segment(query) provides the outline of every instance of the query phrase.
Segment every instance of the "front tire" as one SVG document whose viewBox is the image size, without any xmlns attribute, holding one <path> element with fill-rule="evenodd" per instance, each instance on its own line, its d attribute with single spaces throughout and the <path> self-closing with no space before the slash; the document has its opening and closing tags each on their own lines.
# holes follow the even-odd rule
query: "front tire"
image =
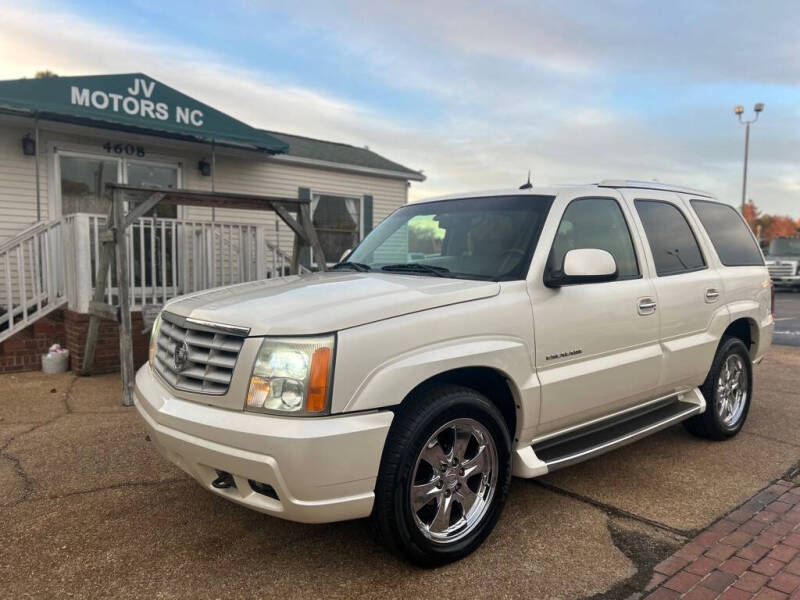
<svg viewBox="0 0 800 600">
<path fill-rule="evenodd" d="M 511 475 L 511 441 L 505 422 L 498 409 L 481 394 L 469 388 L 447 385 L 429 388 L 408 399 L 398 411 L 386 442 L 376 486 L 372 522 L 377 538 L 392 550 L 418 565 L 428 567 L 441 565 L 460 559 L 475 550 L 494 528 L 507 496 Z"/>
<path fill-rule="evenodd" d="M 734 436 L 740 431 L 747 417 L 752 395 L 752 365 L 748 349 L 740 339 L 729 337 L 721 341 L 708 375 L 700 389 L 707 402 L 707 408 L 705 412 L 684 422 L 687 429 L 696 436 L 713 440 L 724 440 Z"/>
</svg>

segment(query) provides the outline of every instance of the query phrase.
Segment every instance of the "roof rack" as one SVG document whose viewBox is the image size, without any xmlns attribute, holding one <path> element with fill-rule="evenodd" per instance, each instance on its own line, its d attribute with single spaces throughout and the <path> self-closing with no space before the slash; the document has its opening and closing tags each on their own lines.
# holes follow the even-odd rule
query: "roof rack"
<svg viewBox="0 0 800 600">
<path fill-rule="evenodd" d="M 691 188 L 675 185 L 651 181 L 631 180 L 609 180 L 601 180 L 597 185 L 600 187 L 619 188 L 635 188 L 656 190 L 677 192 L 706 197 L 713 198 L 713 195 L 707 192 Z"/>
</svg>

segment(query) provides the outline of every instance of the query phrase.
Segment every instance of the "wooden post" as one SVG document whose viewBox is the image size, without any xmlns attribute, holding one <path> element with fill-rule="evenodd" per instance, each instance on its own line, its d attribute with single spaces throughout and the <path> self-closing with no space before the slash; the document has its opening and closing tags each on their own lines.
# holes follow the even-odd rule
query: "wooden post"
<svg viewBox="0 0 800 600">
<path fill-rule="evenodd" d="M 123 190 L 115 189 L 113 193 L 113 205 L 114 227 L 116 247 L 116 269 L 119 306 L 119 337 L 120 359 L 122 382 L 122 403 L 126 406 L 133 406 L 133 390 L 135 374 L 134 370 L 132 340 L 132 328 L 130 308 L 130 287 L 128 263 L 128 249 L 126 231 L 126 219 L 123 194 Z"/>
<path fill-rule="evenodd" d="M 313 248 L 314 254 L 314 258 L 319 271 L 327 271 L 326 259 L 325 255 L 316 233 L 310 211 L 310 205 L 302 205 L 299 210 L 299 218 L 301 225 L 304 229 L 308 238 L 308 242 L 309 247 Z"/>
<path fill-rule="evenodd" d="M 255 231 L 255 258 L 256 268 L 255 279 L 260 280 L 265 279 L 267 275 L 266 262 L 265 226 L 257 225 Z M 274 266 L 272 276 L 275 277 Z"/>
<path fill-rule="evenodd" d="M 91 375 L 94 365 L 95 353 L 99 332 L 101 316 L 98 311 L 93 311 L 94 307 L 104 304 L 104 299 L 112 253 L 113 239 L 107 239 L 107 233 L 113 233 L 113 225 L 114 205 L 112 199 L 109 203 L 109 209 L 107 214 L 105 230 L 101 236 L 100 252 L 97 261 L 97 268 L 94 294 L 88 308 L 90 314 L 90 318 L 84 350 L 84 358 L 82 369 L 83 375 Z"/>
</svg>

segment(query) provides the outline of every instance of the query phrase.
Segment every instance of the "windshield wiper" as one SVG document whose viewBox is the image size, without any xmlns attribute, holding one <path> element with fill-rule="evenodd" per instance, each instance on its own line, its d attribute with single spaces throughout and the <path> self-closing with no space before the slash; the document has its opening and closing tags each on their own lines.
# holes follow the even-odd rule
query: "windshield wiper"
<svg viewBox="0 0 800 600">
<path fill-rule="evenodd" d="M 335 264 L 330 270 L 338 269 L 349 268 L 359 272 L 366 272 L 371 270 L 370 266 L 366 264 L 357 262 L 346 261 Z"/>
<path fill-rule="evenodd" d="M 393 272 L 413 272 L 429 274 L 439 277 L 445 277 L 445 273 L 451 272 L 447 268 L 438 266 L 433 266 L 420 263 L 399 263 L 397 264 L 391 264 L 380 267 L 383 270 Z"/>
</svg>

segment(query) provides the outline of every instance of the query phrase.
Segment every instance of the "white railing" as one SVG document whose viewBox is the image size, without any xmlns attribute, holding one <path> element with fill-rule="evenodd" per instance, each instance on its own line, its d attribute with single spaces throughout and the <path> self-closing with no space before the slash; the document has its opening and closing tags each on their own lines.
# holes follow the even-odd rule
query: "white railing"
<svg viewBox="0 0 800 600">
<path fill-rule="evenodd" d="M 159 305 L 178 295 L 210 288 L 260 279 L 287 276 L 291 263 L 291 256 L 266 239 L 270 228 L 266 226 L 241 223 L 144 217 L 139 219 L 130 227 L 128 235 L 128 250 L 132 309 L 138 310 L 147 305 Z M 100 252 L 100 233 L 105 229 L 105 216 L 76 213 L 69 218 L 74 233 L 77 281 L 76 296 L 70 298 L 70 307 L 85 313 L 95 285 L 97 260 Z M 117 303 L 116 277 L 112 269 L 107 278 L 105 301 L 112 305 Z M 309 272 L 306 268 L 300 267 L 301 272 Z"/>
<path fill-rule="evenodd" d="M 268 226 L 239 223 L 142 217 L 131 226 L 128 233 L 128 249 L 132 310 L 141 310 L 144 305 L 159 305 L 178 295 L 220 286 L 288 275 L 292 257 L 267 238 L 274 230 Z M 67 302 L 72 311 L 87 313 L 93 296 L 101 247 L 100 234 L 105 228 L 105 216 L 78 213 L 30 227 L 0 246 L 0 342 Z M 114 269 L 110 267 L 104 301 L 112 306 L 118 303 Z M 302 265 L 299 272 L 310 272 Z"/>
<path fill-rule="evenodd" d="M 53 221 L 32 226 L 0 246 L 0 342 L 67 302 L 65 276 L 67 264 L 63 250 L 64 220 L 58 219 Z"/>
</svg>

